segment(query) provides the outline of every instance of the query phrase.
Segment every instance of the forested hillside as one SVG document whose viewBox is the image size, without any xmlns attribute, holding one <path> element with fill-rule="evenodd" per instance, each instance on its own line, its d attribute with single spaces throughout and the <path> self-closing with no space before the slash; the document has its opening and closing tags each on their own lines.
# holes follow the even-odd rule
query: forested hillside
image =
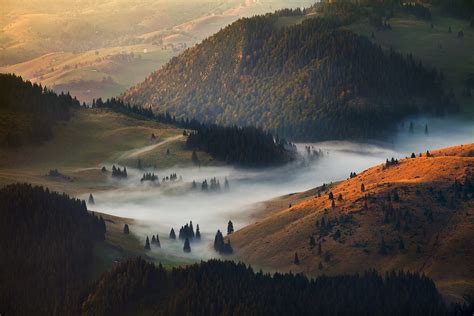
<svg viewBox="0 0 474 316">
<path fill-rule="evenodd" d="M 118 99 L 113 98 L 105 100 L 105 102 L 100 99 L 93 101 L 92 108 L 105 108 L 129 115 L 142 117 L 186 129 L 183 133 L 187 137 L 186 144 L 186 148 L 194 151 L 199 150 L 206 152 L 216 159 L 230 164 L 234 164 L 247 167 L 261 167 L 282 164 L 290 161 L 295 158 L 296 152 L 294 145 L 281 138 L 275 138 L 271 133 L 266 132 L 259 128 L 253 127 L 222 126 L 214 124 L 201 123 L 194 119 L 177 119 L 168 113 L 154 113 L 151 109 L 125 103 Z M 200 164 L 199 158 L 193 154 L 193 159 L 195 164 Z"/>
<path fill-rule="evenodd" d="M 444 304 L 432 281 L 422 275 L 399 272 L 387 274 L 384 278 L 372 270 L 361 275 L 330 277 L 320 277 L 313 281 L 301 275 L 285 274 L 277 274 L 273 277 L 267 274 L 256 273 L 247 265 L 212 260 L 184 268 L 175 268 L 171 271 L 167 271 L 161 266 L 157 267 L 137 258 L 122 263 L 99 280 L 83 305 L 83 314 L 88 315 L 114 315 L 118 313 L 148 315 L 359 315 L 440 315 L 450 313 Z"/>
<path fill-rule="evenodd" d="M 37 144 L 49 139 L 52 135 L 52 126 L 58 121 L 70 119 L 70 112 L 71 108 L 79 107 L 80 103 L 68 94 L 58 94 L 40 85 L 25 81 L 20 77 L 13 74 L 0 74 L 0 129 L 1 133 L 0 138 L 0 147 L 18 147 L 25 144 Z"/>
<path fill-rule="evenodd" d="M 94 242 L 104 240 L 105 226 L 104 221 L 88 212 L 84 201 L 73 199 L 64 194 L 54 193 L 46 189 L 25 184 L 13 184 L 0 189 L 0 310 L 4 315 L 70 315 L 77 314 L 81 298 L 87 279 L 87 270 L 92 262 L 92 251 Z"/>
<path fill-rule="evenodd" d="M 159 112 L 167 111 L 174 115 L 227 125 L 257 125 L 280 136 L 288 136 L 298 140 L 311 140 L 376 137 L 400 119 L 408 115 L 421 112 L 442 113 L 456 110 L 457 106 L 453 96 L 444 92 L 443 75 L 435 69 L 428 69 L 411 56 L 403 56 L 393 51 L 384 51 L 365 37 L 357 35 L 340 27 L 349 17 L 308 18 L 301 23 L 287 27 L 276 26 L 284 15 L 305 14 L 299 11 L 284 11 L 240 20 L 175 58 L 144 81 L 123 94 L 123 99 L 129 103 L 150 107 Z"/>
</svg>

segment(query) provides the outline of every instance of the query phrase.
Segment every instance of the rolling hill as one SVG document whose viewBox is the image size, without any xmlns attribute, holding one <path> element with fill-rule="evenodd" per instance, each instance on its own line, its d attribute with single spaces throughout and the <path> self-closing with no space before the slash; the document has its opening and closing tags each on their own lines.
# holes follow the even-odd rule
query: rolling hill
<svg viewBox="0 0 474 316">
<path fill-rule="evenodd" d="M 351 7 L 349 17 L 316 12 L 295 10 L 285 10 L 236 22 L 176 57 L 141 83 L 125 92 L 122 97 L 126 101 L 137 105 L 151 106 L 158 111 L 167 111 L 178 116 L 194 117 L 200 120 L 216 122 L 221 124 L 256 125 L 295 140 L 309 140 L 369 138 L 379 136 L 405 116 L 421 113 L 443 113 L 457 110 L 457 104 L 442 74 L 433 68 L 436 64 L 424 67 L 418 59 L 423 56 L 401 55 L 394 50 L 383 49 L 365 36 L 359 36 L 348 27 L 366 15 Z"/>
<path fill-rule="evenodd" d="M 236 254 L 236 258 L 271 271 L 286 271 L 301 272 L 312 276 L 362 272 L 371 267 L 381 272 L 392 270 L 406 270 L 423 273 L 433 279 L 440 290 L 449 300 L 461 301 L 464 294 L 474 294 L 474 243 L 474 144 L 469 144 L 434 151 L 411 158 L 406 158 L 376 166 L 341 182 L 323 186 L 293 197 L 289 196 L 273 202 L 257 222 L 229 235 Z M 296 252 L 300 263 L 293 262 Z M 293 200 L 293 205 L 287 206 Z"/>
</svg>

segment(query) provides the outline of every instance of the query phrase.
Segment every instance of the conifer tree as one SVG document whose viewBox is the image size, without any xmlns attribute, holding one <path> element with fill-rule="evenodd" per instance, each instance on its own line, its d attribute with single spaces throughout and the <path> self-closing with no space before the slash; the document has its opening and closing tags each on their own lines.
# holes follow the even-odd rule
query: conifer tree
<svg viewBox="0 0 474 316">
<path fill-rule="evenodd" d="M 94 198 L 92 194 L 89 195 L 88 203 L 92 205 L 96 204 L 95 203 Z"/>
<path fill-rule="evenodd" d="M 199 164 L 199 160 L 197 154 L 195 150 L 193 150 L 192 155 L 192 162 L 195 164 Z"/>
<path fill-rule="evenodd" d="M 322 270 L 323 268 L 322 262 L 320 260 L 318 267 L 319 270 Z"/>
<path fill-rule="evenodd" d="M 172 228 L 169 235 L 169 239 L 176 240 L 176 235 L 174 229 Z"/>
<path fill-rule="evenodd" d="M 365 192 L 365 186 L 362 182 L 361 187 L 361 192 Z"/>
<path fill-rule="evenodd" d="M 157 233 L 156 238 L 155 245 L 160 248 L 161 247 L 160 238 L 159 240 L 159 236 Z"/>
<path fill-rule="evenodd" d="M 145 244 L 144 248 L 145 250 L 149 250 L 151 249 L 150 246 L 150 242 L 148 237 L 147 235 Z"/>
<path fill-rule="evenodd" d="M 314 248 L 316 246 L 316 242 L 313 236 L 310 236 L 310 239 L 309 244 L 311 248 Z"/>
<path fill-rule="evenodd" d="M 329 194 L 329 199 L 332 200 L 334 199 L 333 194 L 331 191 Z"/>
<path fill-rule="evenodd" d="M 129 228 L 128 224 L 125 224 L 123 229 L 123 233 L 125 234 L 129 234 Z"/>
<path fill-rule="evenodd" d="M 405 247 L 403 239 L 400 237 L 399 242 L 399 249 L 401 250 L 405 249 Z"/>
<path fill-rule="evenodd" d="M 201 238 L 200 230 L 199 228 L 199 224 L 197 224 L 196 227 L 196 231 L 195 238 L 198 240 L 202 239 Z"/>
<path fill-rule="evenodd" d="M 299 265 L 300 263 L 300 262 L 297 252 L 295 252 L 294 259 L 294 263 L 295 265 Z"/>
<path fill-rule="evenodd" d="M 155 235 L 152 235 L 151 244 L 155 244 L 156 242 L 156 240 Z"/>
<path fill-rule="evenodd" d="M 322 253 L 322 244 L 323 243 L 319 242 L 318 247 L 318 255 L 321 255 Z"/>
<path fill-rule="evenodd" d="M 183 248 L 183 251 L 187 253 L 191 252 L 190 241 L 189 243 L 189 238 L 186 237 Z"/>
<path fill-rule="evenodd" d="M 227 228 L 227 233 L 228 235 L 233 233 L 234 231 L 234 229 L 232 221 L 229 220 Z"/>
</svg>

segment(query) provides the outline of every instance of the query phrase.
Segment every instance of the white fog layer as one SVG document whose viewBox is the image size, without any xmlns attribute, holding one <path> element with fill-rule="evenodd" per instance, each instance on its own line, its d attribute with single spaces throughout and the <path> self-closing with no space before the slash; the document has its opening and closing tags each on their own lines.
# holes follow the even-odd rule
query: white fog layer
<svg viewBox="0 0 474 316">
<path fill-rule="evenodd" d="M 255 208 L 255 204 L 281 195 L 307 190 L 323 184 L 348 178 L 351 172 L 360 172 L 370 167 L 383 163 L 388 157 L 402 158 L 408 156 L 413 152 L 418 153 L 439 148 L 474 142 L 474 126 L 468 122 L 444 118 L 411 120 L 414 124 L 410 131 L 410 120 L 400 126 L 400 131 L 388 142 L 367 144 L 351 142 L 325 142 L 310 144 L 297 144 L 298 150 L 302 157 L 306 157 L 305 145 L 309 145 L 322 150 L 323 155 L 310 161 L 302 158 L 293 163 L 283 167 L 258 170 L 251 170 L 228 167 L 197 167 L 189 168 L 177 167 L 165 170 L 152 170 L 159 178 L 160 186 L 153 185 L 150 181 L 139 182 L 144 170 L 128 169 L 128 179 L 115 180 L 121 188 L 105 192 L 92 192 L 95 200 L 94 210 L 114 215 L 136 219 L 141 224 L 129 229 L 143 241 L 146 235 L 150 237 L 159 233 L 162 246 L 151 251 L 161 256 L 196 260 L 219 256 L 210 248 L 215 234 L 218 228 L 225 234 L 228 220 L 232 220 L 235 230 L 239 229 L 250 223 L 252 219 L 250 215 Z M 183 241 L 170 242 L 167 238 L 172 227 L 178 236 L 179 228 L 192 220 L 194 229 L 198 223 L 202 236 L 201 243 L 191 243 L 192 253 L 186 254 L 182 252 Z M 221 190 L 217 192 L 201 192 L 201 183 L 214 177 L 220 181 Z M 178 179 L 182 177 L 181 181 L 161 183 L 162 178 L 176 172 Z M 224 189 L 225 176 L 229 182 L 229 190 Z M 198 187 L 192 191 L 191 184 L 194 179 Z M 426 123 L 429 129 L 426 133 Z"/>
</svg>

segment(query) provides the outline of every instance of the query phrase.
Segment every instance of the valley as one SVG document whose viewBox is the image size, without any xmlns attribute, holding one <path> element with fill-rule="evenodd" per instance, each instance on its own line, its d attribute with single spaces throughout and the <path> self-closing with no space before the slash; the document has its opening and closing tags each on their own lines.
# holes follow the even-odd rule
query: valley
<svg viewBox="0 0 474 316">
<path fill-rule="evenodd" d="M 5 0 L 0 15 L 0 315 L 428 315 L 471 316 L 474 312 L 474 59 L 474 4 L 464 0 L 383 1 L 234 0 L 158 1 L 103 0 Z"/>
</svg>

